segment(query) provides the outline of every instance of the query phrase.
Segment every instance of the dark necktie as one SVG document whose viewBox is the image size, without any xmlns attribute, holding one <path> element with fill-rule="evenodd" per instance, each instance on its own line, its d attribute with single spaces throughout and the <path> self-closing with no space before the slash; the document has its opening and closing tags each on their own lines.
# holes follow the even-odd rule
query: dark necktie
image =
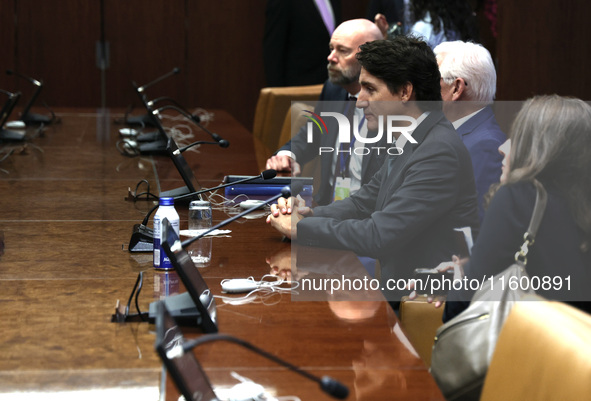
<svg viewBox="0 0 591 401">
<path fill-rule="evenodd" d="M 350 176 L 349 171 L 349 167 L 350 155 L 343 152 L 348 152 L 352 144 L 353 143 L 340 143 L 340 151 L 339 162 L 337 162 L 337 168 L 339 175 L 344 178 Z M 350 122 L 352 128 L 353 126 L 353 116 L 354 116 L 356 107 L 355 107 L 357 98 L 354 96 L 348 95 L 345 108 L 345 115 Z"/>
</svg>

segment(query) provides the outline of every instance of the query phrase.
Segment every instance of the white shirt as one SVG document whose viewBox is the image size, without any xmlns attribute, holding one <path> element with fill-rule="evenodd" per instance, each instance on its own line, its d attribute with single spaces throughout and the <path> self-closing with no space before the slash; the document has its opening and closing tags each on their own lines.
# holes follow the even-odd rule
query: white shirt
<svg viewBox="0 0 591 401">
<path fill-rule="evenodd" d="M 362 179 L 363 151 L 365 144 L 355 140 L 354 147 L 351 152 L 351 157 L 349 160 L 349 176 L 351 179 L 350 193 L 352 194 L 360 188 Z M 341 148 L 338 136 L 335 144 L 331 166 L 331 171 L 335 173 L 329 176 L 329 183 L 332 187 L 335 182 L 335 174 L 338 174 L 337 165 L 340 166 L 339 159 L 336 150 Z M 360 136 L 366 138 L 368 130 L 367 127 L 367 122 L 364 117 L 364 113 L 363 109 L 355 108 L 355 114 L 358 118 L 358 121 L 363 121 L 363 124 L 359 130 Z M 295 154 L 287 150 L 282 150 L 277 153 L 278 157 L 283 155 L 291 157 L 295 161 L 297 161 Z"/>
<path fill-rule="evenodd" d="M 351 150 L 351 155 L 349 159 L 349 176 L 351 180 L 350 185 L 350 193 L 351 195 L 361 188 L 362 177 L 363 155 L 365 143 L 355 141 Z M 335 182 L 335 177 L 340 171 L 340 161 L 339 159 L 341 154 L 346 158 L 349 156 L 345 153 L 337 154 L 336 149 L 340 149 L 339 137 L 337 135 L 331 167 L 331 172 L 332 170 L 335 174 L 330 175 L 329 182 L 332 187 Z M 359 130 L 359 135 L 364 138 L 367 137 L 368 130 L 367 126 L 367 122 L 364 117 L 364 113 L 363 109 L 355 108 L 355 115 L 362 124 Z"/>
<path fill-rule="evenodd" d="M 478 110 L 453 122 L 452 124 L 456 130 L 463 124 L 466 122 L 471 118 L 484 109 L 485 108 L 482 108 Z"/>
</svg>

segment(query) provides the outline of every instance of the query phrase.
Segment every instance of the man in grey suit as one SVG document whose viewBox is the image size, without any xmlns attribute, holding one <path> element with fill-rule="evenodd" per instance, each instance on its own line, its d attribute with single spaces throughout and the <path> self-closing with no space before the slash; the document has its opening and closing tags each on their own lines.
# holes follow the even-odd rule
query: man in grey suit
<svg viewBox="0 0 591 401">
<path fill-rule="evenodd" d="M 470 155 L 451 125 L 441 112 L 440 75 L 435 56 L 426 43 L 416 39 L 401 36 L 392 40 L 371 42 L 363 45 L 357 57 L 362 67 L 360 81 L 362 87 L 357 106 L 363 108 L 369 130 L 378 130 L 382 122 L 379 117 L 402 115 L 411 117 L 417 121 L 417 127 L 408 135 L 395 134 L 397 147 L 403 150 L 399 156 L 390 156 L 371 181 L 350 198 L 325 206 L 312 209 L 295 207 L 292 213 L 290 201 L 282 199 L 272 206 L 272 213 L 266 221 L 285 235 L 303 245 L 351 250 L 359 255 L 377 258 L 382 266 L 378 276 L 389 300 L 396 301 L 406 292 L 403 288 L 392 288 L 393 280 L 412 278 L 414 268 L 435 266 L 441 260 L 457 252 L 453 234 L 453 228 L 470 226 L 475 232 L 478 226 L 476 194 Z"/>
</svg>

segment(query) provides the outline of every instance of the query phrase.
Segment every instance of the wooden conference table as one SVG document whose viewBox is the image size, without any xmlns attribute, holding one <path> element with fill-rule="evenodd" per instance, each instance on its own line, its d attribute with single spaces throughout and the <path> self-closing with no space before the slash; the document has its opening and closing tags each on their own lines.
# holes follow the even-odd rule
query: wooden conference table
<svg viewBox="0 0 591 401">
<path fill-rule="evenodd" d="M 129 191 L 141 180 L 147 180 L 153 193 L 183 185 L 171 161 L 165 156 L 124 157 L 115 149 L 121 126 L 113 124 L 113 119 L 122 115 L 107 111 L 60 109 L 61 124 L 47 127 L 42 135 L 29 128 L 25 147 L 20 143 L 0 146 L 0 157 L 12 148 L 13 154 L 0 163 L 0 229 L 3 242 L 0 259 L 0 302 L 2 321 L 0 348 L 0 398 L 26 394 L 26 399 L 45 399 L 59 393 L 59 399 L 86 399 L 89 394 L 105 399 L 150 400 L 178 398 L 173 385 L 162 377 L 163 368 L 154 348 L 154 325 L 140 322 L 118 324 L 109 322 L 118 299 L 125 304 L 140 271 L 144 271 L 145 281 L 138 303 L 144 311 L 153 300 L 184 290 L 175 272 L 164 273 L 153 270 L 151 253 L 129 253 L 126 249 L 133 225 L 139 223 L 154 203 L 143 200 L 125 201 Z M 334 300 L 294 302 L 285 294 L 243 305 L 233 305 L 217 300 L 219 331 L 241 337 L 314 374 L 333 376 L 350 387 L 349 400 L 443 400 L 429 373 L 404 336 L 386 301 L 345 302 Z M 261 277 L 279 266 L 290 267 L 290 246 L 261 219 L 243 219 L 229 226 L 231 237 L 213 238 L 212 262 L 200 271 L 214 294 L 221 294 L 220 281 L 225 278 Z M 229 387 L 237 383 L 232 371 L 258 382 L 276 396 L 297 395 L 303 400 L 328 400 L 315 383 L 235 345 L 221 342 L 199 347 L 195 352 L 215 387 Z M 216 186 L 226 174 L 257 174 L 252 135 L 225 112 L 217 110 L 209 127 L 230 141 L 230 148 L 206 147 L 185 156 L 203 187 Z M 299 248 L 296 253 L 312 263 L 329 264 L 343 256 L 323 250 Z M 187 227 L 186 206 L 178 206 L 182 229 Z M 215 211 L 214 220 L 220 221 L 228 217 L 223 211 Z M 194 131 L 195 139 L 208 139 L 203 132 Z M 195 330 L 187 329 L 187 336 L 199 335 Z"/>
</svg>

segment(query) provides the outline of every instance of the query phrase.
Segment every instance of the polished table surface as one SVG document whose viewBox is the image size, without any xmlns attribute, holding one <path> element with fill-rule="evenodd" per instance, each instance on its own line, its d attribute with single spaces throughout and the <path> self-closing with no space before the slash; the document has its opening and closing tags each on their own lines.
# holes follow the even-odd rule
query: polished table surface
<svg viewBox="0 0 591 401">
<path fill-rule="evenodd" d="M 140 180 L 149 181 L 151 193 L 183 186 L 179 175 L 166 155 L 125 157 L 116 150 L 121 126 L 113 123 L 115 111 L 60 110 L 61 124 L 46 127 L 42 133 L 27 129 L 27 143 L 0 144 L 0 157 L 12 148 L 13 153 L 0 163 L 0 230 L 4 248 L 0 260 L 0 300 L 3 322 L 0 337 L 0 398 L 27 393 L 25 399 L 46 399 L 53 393 L 63 400 L 98 395 L 103 399 L 152 400 L 177 398 L 174 387 L 164 379 L 162 365 L 154 349 L 155 326 L 139 322 L 117 324 L 109 322 L 117 301 L 125 304 L 139 272 L 144 271 L 145 281 L 139 300 L 140 309 L 146 310 L 150 302 L 185 290 L 175 273 L 154 271 L 151 253 L 129 253 L 126 249 L 133 225 L 139 223 L 154 203 L 146 200 L 130 201 L 124 199 Z M 298 301 L 283 293 L 242 305 L 232 305 L 217 299 L 219 331 L 240 337 L 316 375 L 329 375 L 342 381 L 351 389 L 350 400 L 443 400 L 427 369 L 406 339 L 394 313 L 383 299 L 348 302 L 338 299 Z M 315 275 L 314 268 L 352 256 L 318 249 L 293 248 L 261 219 L 243 219 L 226 227 L 232 230 L 228 237 L 213 238 L 212 262 L 199 270 L 215 295 L 221 295 L 220 281 L 225 278 L 259 277 L 298 264 L 293 278 Z M 303 400 L 329 400 L 314 383 L 236 345 L 222 342 L 199 347 L 195 352 L 215 387 L 229 387 L 238 382 L 229 373 L 234 371 L 257 382 L 276 396 L 297 395 Z M 196 152 L 186 152 L 185 156 L 203 187 L 215 186 L 228 174 L 258 174 L 251 134 L 224 111 L 216 110 L 209 128 L 230 140 L 230 148 L 202 147 Z M 187 206 L 178 206 L 182 229 L 187 227 Z M 214 211 L 215 223 L 228 217 L 228 208 Z M 208 139 L 204 133 L 193 129 L 194 139 Z M 185 329 L 188 337 L 200 335 L 195 329 Z"/>
</svg>

